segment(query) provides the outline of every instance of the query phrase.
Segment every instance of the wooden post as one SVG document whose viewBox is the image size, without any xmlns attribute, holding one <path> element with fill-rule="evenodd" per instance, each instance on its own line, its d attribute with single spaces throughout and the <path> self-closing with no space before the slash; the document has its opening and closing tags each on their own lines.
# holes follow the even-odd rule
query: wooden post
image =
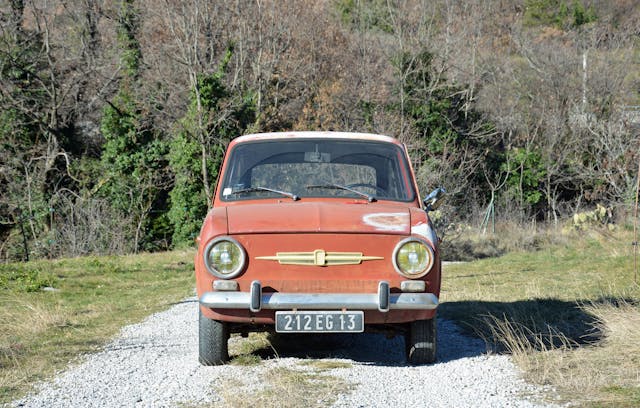
<svg viewBox="0 0 640 408">
<path fill-rule="evenodd" d="M 29 255 L 28 244 L 26 234 L 24 228 L 24 222 L 25 220 L 23 212 L 21 208 L 19 207 L 18 209 L 20 217 L 20 227 L 23 238 L 24 254 L 24 262 L 28 262 L 29 260 Z"/>
<path fill-rule="evenodd" d="M 638 207 L 639 203 L 640 181 L 640 159 L 638 162 L 638 171 L 636 183 L 636 192 L 634 212 L 634 240 L 633 244 L 634 248 L 634 282 L 637 286 L 638 282 L 637 280 L 638 270 L 638 238 L 637 236 L 638 230 L 637 226 L 638 222 Z"/>
</svg>

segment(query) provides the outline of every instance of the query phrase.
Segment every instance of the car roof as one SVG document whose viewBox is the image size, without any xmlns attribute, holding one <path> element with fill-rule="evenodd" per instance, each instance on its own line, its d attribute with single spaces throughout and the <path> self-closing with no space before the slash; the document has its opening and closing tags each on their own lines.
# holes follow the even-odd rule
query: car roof
<svg viewBox="0 0 640 408">
<path fill-rule="evenodd" d="M 244 142 L 273 140 L 290 139 L 298 139 L 321 138 L 334 139 L 357 140 L 365 140 L 392 143 L 402 145 L 399 141 L 393 137 L 382 135 L 367 133 L 338 132 L 334 131 L 290 131 L 288 132 L 283 132 L 261 133 L 244 135 L 232 140 L 231 144 L 244 143 Z"/>
</svg>

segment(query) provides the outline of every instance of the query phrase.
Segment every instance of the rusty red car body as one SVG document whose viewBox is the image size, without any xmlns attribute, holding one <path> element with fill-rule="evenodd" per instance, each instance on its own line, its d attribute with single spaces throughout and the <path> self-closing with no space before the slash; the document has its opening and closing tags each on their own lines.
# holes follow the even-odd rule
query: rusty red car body
<svg viewBox="0 0 640 408">
<path fill-rule="evenodd" d="M 228 360 L 227 341 L 230 334 L 269 330 L 288 333 L 384 331 L 405 335 L 408 362 L 429 363 L 435 360 L 436 338 L 435 318 L 440 289 L 441 267 L 437 237 L 427 212 L 423 208 L 406 147 L 391 137 L 369 134 L 332 132 L 286 132 L 241 136 L 229 144 L 221 170 L 212 209 L 205 219 L 199 236 L 195 267 L 197 290 L 200 306 L 200 362 L 206 365 L 221 364 Z M 428 209 L 439 204 L 444 190 L 437 190 L 424 202 Z"/>
</svg>

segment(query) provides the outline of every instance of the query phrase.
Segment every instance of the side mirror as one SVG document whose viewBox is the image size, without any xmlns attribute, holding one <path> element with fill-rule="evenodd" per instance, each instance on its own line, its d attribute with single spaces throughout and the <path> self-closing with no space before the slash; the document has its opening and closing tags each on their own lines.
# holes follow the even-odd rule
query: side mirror
<svg viewBox="0 0 640 408">
<path fill-rule="evenodd" d="M 438 187 L 429 194 L 423 201 L 423 203 L 427 212 L 435 210 L 442 204 L 446 195 L 446 190 L 442 187 Z"/>
</svg>

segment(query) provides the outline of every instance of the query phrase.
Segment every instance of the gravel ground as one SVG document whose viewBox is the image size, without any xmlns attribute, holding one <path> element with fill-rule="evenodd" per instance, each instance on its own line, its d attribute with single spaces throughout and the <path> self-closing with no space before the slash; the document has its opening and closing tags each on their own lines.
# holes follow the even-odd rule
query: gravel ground
<svg viewBox="0 0 640 408">
<path fill-rule="evenodd" d="M 317 336 L 311 337 L 311 344 L 289 348 L 277 349 L 279 358 L 267 359 L 257 366 L 237 366 L 203 367 L 199 365 L 197 353 L 197 304 L 195 299 L 189 299 L 165 311 L 151 316 L 142 323 L 125 327 L 117 338 L 98 353 L 87 356 L 49 382 L 38 385 L 36 393 L 11 404 L 17 407 L 174 407 L 183 404 L 198 406 L 206 402 L 218 407 L 223 403 L 215 390 L 215 383 L 236 384 L 244 390 L 260 386 L 261 374 L 274 367 L 299 365 L 304 359 L 330 356 L 350 363 L 350 367 L 334 369 L 327 372 L 353 385 L 353 392 L 338 397 L 334 407 L 450 407 L 524 407 L 545 406 L 539 401 L 544 390 L 531 386 L 520 379 L 516 369 L 507 356 L 485 355 L 483 342 L 463 336 L 454 323 L 440 319 L 438 323 L 439 337 L 438 363 L 428 366 L 409 366 L 405 364 L 403 340 L 399 337 L 391 339 L 374 334 L 329 336 L 319 341 Z M 238 337 L 231 341 L 244 341 Z"/>
</svg>

